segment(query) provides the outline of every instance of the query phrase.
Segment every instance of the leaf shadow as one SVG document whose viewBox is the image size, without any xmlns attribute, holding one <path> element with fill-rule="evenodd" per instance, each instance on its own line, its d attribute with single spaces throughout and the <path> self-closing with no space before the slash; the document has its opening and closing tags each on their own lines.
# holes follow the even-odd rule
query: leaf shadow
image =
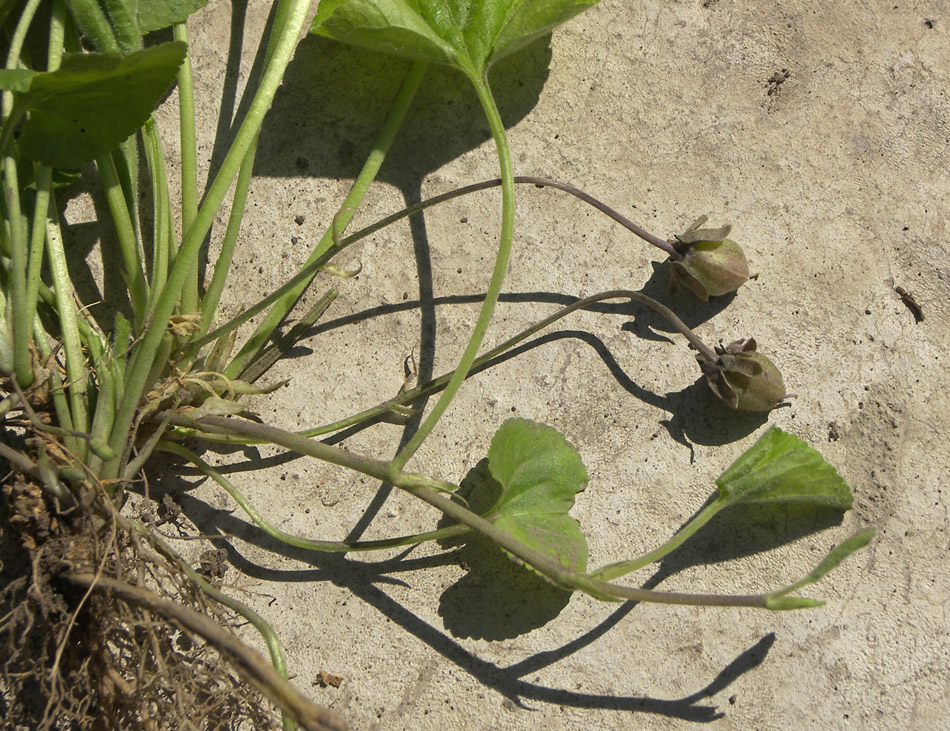
<svg viewBox="0 0 950 731">
<path fill-rule="evenodd" d="M 489 540 L 477 535 L 467 535 L 460 538 L 448 539 L 438 542 L 444 548 L 460 547 L 457 553 L 458 564 L 468 571 L 441 594 L 438 612 L 446 630 L 456 637 L 495 641 L 513 638 L 539 628 L 557 616 L 568 604 L 571 594 L 555 586 L 536 573 L 514 562 L 497 546 Z M 464 478 L 456 495 L 465 499 L 469 508 L 481 516 L 491 509 L 503 492 L 502 485 L 492 478 L 488 468 L 488 459 L 484 458 L 477 463 Z M 453 521 L 443 516 L 439 523 L 440 528 L 454 525 Z"/>
<path fill-rule="evenodd" d="M 801 539 L 839 525 L 843 522 L 844 512 L 832 508 L 782 503 L 763 503 L 759 504 L 740 504 L 727 508 L 713 518 L 685 543 L 661 560 L 651 580 L 658 582 L 688 568 L 722 563 L 776 550 Z M 714 493 L 690 519 L 713 501 L 718 493 Z"/>
<path fill-rule="evenodd" d="M 445 629 L 456 638 L 495 641 L 511 639 L 535 630 L 557 617 L 570 601 L 571 594 L 557 587 L 533 572 L 515 563 L 486 538 L 470 538 L 457 554 L 459 564 L 469 572 L 445 589 L 440 598 L 438 611 Z"/>
<path fill-rule="evenodd" d="M 255 174 L 268 177 L 309 176 L 336 179 L 355 179 L 382 128 L 396 94 L 410 66 L 409 61 L 343 44 L 320 36 L 309 35 L 300 41 L 262 129 L 259 151 L 255 163 Z M 459 71 L 434 65 L 428 68 L 420 88 L 376 180 L 393 184 L 411 199 L 426 175 L 492 138 L 472 87 Z M 551 55 L 549 35 L 499 62 L 490 74 L 491 87 L 506 127 L 513 126 L 535 107 L 548 74 Z"/>
</svg>

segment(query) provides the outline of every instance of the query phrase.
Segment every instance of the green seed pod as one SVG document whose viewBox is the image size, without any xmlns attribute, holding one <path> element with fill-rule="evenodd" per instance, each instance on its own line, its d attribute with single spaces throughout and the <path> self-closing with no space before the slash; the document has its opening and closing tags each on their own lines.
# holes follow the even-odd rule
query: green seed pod
<svg viewBox="0 0 950 731">
<path fill-rule="evenodd" d="M 697 359 L 712 391 L 730 408 L 743 411 L 769 411 L 788 397 L 780 371 L 767 357 L 757 352 L 755 339 L 734 341 L 724 348 L 717 347 L 716 352 L 719 356 L 715 362 L 711 362 L 701 354 L 697 355 Z"/>
<path fill-rule="evenodd" d="M 716 241 L 702 240 L 687 244 L 680 244 L 676 249 L 684 249 L 681 258 L 671 260 L 671 288 L 675 293 L 680 285 L 685 286 L 703 301 L 707 301 L 709 297 L 727 294 L 735 291 L 750 278 L 747 260 L 741 248 L 736 242 L 729 239 Z"/>
</svg>

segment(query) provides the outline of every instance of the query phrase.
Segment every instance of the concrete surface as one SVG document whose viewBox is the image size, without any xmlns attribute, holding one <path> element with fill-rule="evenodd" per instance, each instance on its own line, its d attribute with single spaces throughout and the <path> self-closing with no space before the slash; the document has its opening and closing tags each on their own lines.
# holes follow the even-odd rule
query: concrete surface
<svg viewBox="0 0 950 731">
<path fill-rule="evenodd" d="M 617 287 L 641 288 L 664 297 L 711 343 L 753 336 L 779 366 L 798 400 L 764 418 L 738 418 L 709 398 L 685 343 L 650 315 L 621 305 L 575 314 L 552 329 L 542 343 L 472 379 L 409 467 L 456 482 L 484 455 L 495 428 L 513 414 L 554 425 L 577 447 L 592 477 L 573 512 L 589 539 L 592 567 L 633 555 L 662 541 L 704 504 L 716 476 L 772 422 L 819 448 L 855 490 L 855 508 L 842 519 L 756 510 L 715 522 L 658 568 L 628 578 L 667 589 L 745 593 L 773 589 L 804 575 L 830 546 L 866 525 L 879 529 L 875 542 L 806 594 L 828 600 L 823 609 L 790 613 L 602 604 L 583 595 L 538 606 L 532 593 L 465 576 L 470 555 L 429 546 L 377 555 L 319 555 L 280 547 L 246 522 L 227 497 L 204 484 L 179 500 L 201 531 L 231 533 L 225 586 L 259 608 L 279 629 L 298 687 L 346 715 L 354 729 L 726 728 L 933 728 L 950 725 L 948 515 L 948 227 L 950 148 L 950 17 L 944 2 L 605 1 L 500 68 L 497 87 L 519 174 L 546 175 L 576 184 L 665 238 L 706 212 L 714 225 L 730 221 L 758 276 L 729 301 L 706 305 L 667 295 L 661 256 L 580 202 L 553 191 L 521 188 L 514 259 L 488 343 L 497 343 L 574 298 Z M 494 255 L 501 198 L 493 190 L 461 199 L 375 235 L 340 263 L 363 266 L 357 279 L 326 279 L 341 292 L 318 331 L 272 372 L 292 384 L 253 405 L 263 419 L 290 429 L 326 423 L 395 395 L 403 380 L 403 360 L 413 353 L 423 378 L 452 367 L 468 336 Z M 223 313 L 231 314 L 287 277 L 326 228 L 378 130 L 407 64 L 309 37 L 302 42 L 262 136 L 247 219 Z M 282 529 L 324 539 L 375 538 L 432 529 L 439 516 L 367 479 L 261 447 L 248 467 L 241 452 L 219 456 L 233 480 Z M 404 130 L 351 230 L 414 201 L 498 174 L 486 126 L 460 76 L 432 68 Z M 225 79 L 231 4 L 213 1 L 191 24 L 206 162 L 217 120 L 216 94 L 243 85 L 251 69 L 249 57 Z M 345 447 L 381 457 L 393 456 L 407 432 L 383 423 L 345 438 Z M 267 9 L 249 4 L 244 52 L 252 50 Z M 895 288 L 908 292 L 925 315 L 919 324 Z M 343 678 L 340 687 L 318 687 L 320 670 Z"/>
</svg>

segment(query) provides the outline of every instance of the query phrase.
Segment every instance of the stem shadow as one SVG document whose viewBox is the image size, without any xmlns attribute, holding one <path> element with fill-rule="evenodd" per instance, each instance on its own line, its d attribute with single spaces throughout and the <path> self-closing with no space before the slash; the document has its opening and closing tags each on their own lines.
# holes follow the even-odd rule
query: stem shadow
<svg viewBox="0 0 950 731">
<path fill-rule="evenodd" d="M 737 656 L 701 688 L 681 698 L 661 699 L 631 692 L 587 693 L 542 685 L 525 679 L 543 669 L 551 666 L 600 641 L 636 609 L 637 603 L 628 601 L 616 608 L 598 624 L 560 647 L 531 655 L 509 666 L 501 666 L 465 649 L 449 636 L 423 620 L 385 592 L 386 584 L 406 584 L 388 574 L 439 566 L 458 557 L 456 553 L 407 560 L 410 549 L 393 558 L 374 563 L 351 560 L 344 555 L 319 553 L 293 548 L 275 541 L 257 528 L 229 514 L 216 510 L 187 495 L 181 495 L 180 502 L 183 512 L 207 535 L 222 537 L 214 542 L 226 549 L 232 566 L 249 577 L 272 582 L 329 582 L 350 592 L 445 660 L 454 664 L 484 686 L 500 694 L 521 709 L 532 710 L 531 701 L 581 709 L 598 709 L 648 714 L 697 723 L 708 723 L 723 717 L 723 713 L 705 701 L 727 689 L 735 680 L 759 666 L 765 659 L 776 639 L 774 632 L 764 636 Z M 244 557 L 230 541 L 233 536 L 278 555 L 308 564 L 313 568 L 288 570 L 264 567 Z M 657 581 L 651 579 L 645 588 L 652 588 Z"/>
</svg>

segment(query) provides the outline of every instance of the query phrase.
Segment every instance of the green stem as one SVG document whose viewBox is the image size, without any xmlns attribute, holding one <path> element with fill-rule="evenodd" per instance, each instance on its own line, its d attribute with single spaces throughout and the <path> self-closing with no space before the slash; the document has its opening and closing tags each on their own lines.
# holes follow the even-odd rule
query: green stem
<svg viewBox="0 0 950 731">
<path fill-rule="evenodd" d="M 611 290 L 581 299 L 561 309 L 479 356 L 473 363 L 469 373 L 521 343 L 550 325 L 575 311 L 599 302 L 612 299 L 627 299 L 647 305 L 665 317 L 696 347 L 712 352 L 673 312 L 653 299 L 639 292 L 628 290 Z M 408 405 L 422 397 L 437 392 L 449 382 L 455 371 L 450 371 L 426 383 L 404 392 L 394 398 L 385 401 L 359 413 L 325 425 L 298 432 L 300 436 L 311 438 L 330 433 L 379 417 L 393 411 L 394 407 Z M 232 443 L 249 443 L 243 440 L 222 437 L 213 441 Z"/>
<path fill-rule="evenodd" d="M 98 52 L 102 53 L 119 54 L 120 50 L 115 34 L 104 12 L 97 0 L 70 0 L 69 9 L 76 25 L 84 36 L 90 39 Z"/>
<path fill-rule="evenodd" d="M 352 218 L 377 174 L 406 116 L 428 66 L 426 62 L 416 61 L 409 69 L 383 128 L 359 174 L 353 184 L 333 222 L 311 253 L 304 266 L 309 265 L 327 252 L 335 242 L 338 233 L 344 230 Z M 225 371 L 226 376 L 233 379 L 251 362 L 292 308 L 315 275 L 315 272 L 279 298 L 248 340 L 242 347 Z"/>
<path fill-rule="evenodd" d="M 12 35 L 9 40 L 9 45 L 4 68 L 10 70 L 18 68 L 21 52 L 29 29 L 41 0 L 28 0 L 23 7 Z M 13 93 L 9 91 L 2 91 L 2 108 L 0 108 L 0 118 L 4 127 L 9 120 L 14 100 Z"/>
<path fill-rule="evenodd" d="M 282 357 L 288 350 L 296 345 L 311 329 L 337 296 L 338 292 L 331 288 L 314 304 L 301 320 L 296 323 L 285 336 L 277 339 L 275 343 L 265 350 L 240 373 L 240 379 L 248 383 L 254 383 Z"/>
<path fill-rule="evenodd" d="M 673 604 L 728 606 L 766 607 L 766 595 L 717 595 L 664 592 L 621 586 L 593 579 L 584 574 L 572 570 L 558 561 L 529 547 L 445 495 L 458 489 L 456 485 L 393 469 L 385 462 L 361 456 L 263 424 L 221 417 L 205 417 L 196 421 L 182 415 L 162 414 L 170 423 L 193 427 L 213 432 L 236 434 L 277 444 L 293 451 L 361 472 L 377 479 L 384 479 L 436 508 L 457 522 L 483 535 L 563 588 L 585 592 L 597 598 L 611 600 L 622 599 Z"/>
<path fill-rule="evenodd" d="M 19 117 L 15 109 L 13 92 L 3 90 L 0 108 L 0 124 L 3 128 L 3 197 L 6 209 L 0 215 L 6 214 L 7 221 L 0 221 L 5 227 L 5 236 L 11 259 L 10 286 L 15 375 L 17 383 L 24 388 L 32 384 L 33 374 L 29 348 L 32 319 L 26 316 L 31 307 L 27 299 L 27 279 L 28 257 L 26 224 L 22 213 L 16 159 L 14 154 L 7 154 L 7 144 L 11 138 L 12 130 Z M 39 0 L 29 0 L 23 8 L 13 33 L 5 60 L 5 69 L 16 69 L 24 41 L 39 4 Z"/>
<path fill-rule="evenodd" d="M 185 415 L 172 412 L 162 412 L 156 416 L 161 419 L 167 419 L 169 424 L 197 429 L 214 433 L 237 434 L 277 444 L 294 451 L 365 474 L 380 480 L 386 480 L 389 469 L 389 463 L 351 453 L 345 450 L 261 423 L 253 423 L 243 419 L 231 419 L 222 417 L 208 416 L 195 420 Z"/>
<path fill-rule="evenodd" d="M 341 239 L 319 257 L 301 268 L 293 277 L 272 293 L 246 309 L 211 332 L 189 343 L 189 348 L 195 352 L 201 347 L 220 338 L 224 334 L 234 330 L 302 284 L 311 280 L 314 274 L 345 248 L 390 225 L 418 212 L 461 195 L 497 186 L 501 181 L 489 181 L 468 186 L 431 198 L 403 209 Z"/>
<path fill-rule="evenodd" d="M 218 211 L 245 156 L 256 139 L 265 115 L 273 100 L 307 17 L 310 0 L 286 0 L 289 4 L 280 37 L 275 43 L 270 65 L 263 72 L 260 85 L 218 173 L 209 188 L 193 225 L 185 236 L 165 286 L 156 303 L 151 322 L 129 363 L 126 374 L 124 393 L 118 409 L 109 444 L 117 454 L 125 453 L 125 444 L 150 371 L 167 325 L 178 301 L 180 292 Z M 103 467 L 102 479 L 110 479 L 118 476 L 119 460 L 112 460 Z"/>
<path fill-rule="evenodd" d="M 146 122 L 142 130 L 143 146 L 145 150 L 153 201 L 153 221 L 152 266 L 148 306 L 149 312 L 154 306 L 155 301 L 164 288 L 169 267 L 173 263 L 175 256 L 174 228 L 171 219 L 171 211 L 164 155 L 157 123 L 153 115 Z M 136 330 L 140 329 L 141 323 L 136 322 Z"/>
<path fill-rule="evenodd" d="M 20 338 L 24 343 L 29 341 L 29 331 L 34 320 L 41 278 L 44 248 L 47 234 L 47 221 L 50 204 L 52 184 L 52 170 L 45 165 L 35 164 L 36 196 L 32 228 L 26 287 L 26 312 L 23 326 L 26 330 L 20 333 Z M 47 71 L 52 72 L 58 70 L 61 60 L 64 34 L 65 16 L 65 7 L 62 0 L 55 0 L 51 10 L 47 64 Z"/>
<path fill-rule="evenodd" d="M 211 282 L 201 304 L 202 319 L 200 333 L 206 333 L 215 316 L 229 272 L 243 217 L 252 176 L 257 144 L 256 139 L 242 162 L 238 175 L 226 230 L 219 255 L 215 263 Z M 189 351 L 197 355 L 197 347 Z"/>
<path fill-rule="evenodd" d="M 179 71 L 178 82 L 181 159 L 181 215 L 182 231 L 187 232 L 193 224 L 197 215 L 198 205 L 197 182 L 197 163 L 194 92 L 190 53 L 187 53 Z M 198 311 L 198 279 L 199 269 L 197 258 L 185 283 L 181 300 L 181 310 L 184 314 Z M 174 40 L 188 42 L 187 26 L 183 22 L 173 25 Z"/>
<path fill-rule="evenodd" d="M 473 362 L 472 369 L 477 368 L 504 353 L 550 325 L 575 311 L 599 302 L 612 299 L 628 299 L 645 304 L 663 315 L 696 346 L 697 344 L 708 351 L 708 347 L 671 311 L 653 299 L 639 292 L 628 290 L 611 290 L 584 298 L 554 313 L 481 355 Z M 393 406 L 407 405 L 423 396 L 436 392 L 450 381 L 454 371 L 442 375 L 431 381 L 352 417 L 316 429 L 300 432 L 304 436 L 312 437 L 342 429 L 381 415 L 392 410 Z"/>
<path fill-rule="evenodd" d="M 72 428 L 80 432 L 88 432 L 88 420 L 86 395 L 88 378 L 78 322 L 79 316 L 76 310 L 73 298 L 73 288 L 69 272 L 59 224 L 57 218 L 50 218 L 47 223 L 47 253 L 56 302 L 56 309 L 59 317 L 65 360 Z M 69 447 L 83 460 L 87 457 L 88 445 L 84 440 L 75 440 Z"/>
<path fill-rule="evenodd" d="M 321 256 L 301 268 L 293 277 L 272 293 L 215 329 L 190 343 L 188 352 L 193 355 L 201 347 L 216 340 L 222 335 L 239 327 L 304 282 L 309 282 L 314 274 L 345 248 L 409 216 L 461 196 L 501 186 L 502 182 L 500 178 L 468 185 L 433 197 L 407 207 L 341 239 Z M 657 238 L 637 226 L 605 204 L 574 187 L 548 178 L 515 175 L 514 182 L 518 184 L 530 184 L 536 187 L 552 187 L 569 193 L 592 205 L 651 243 Z M 216 299 L 213 307 L 203 306 L 207 313 L 204 320 L 209 321 L 217 305 Z M 219 289 L 223 288 L 225 276 L 221 276 Z M 215 278 L 219 274 L 216 267 Z M 209 295 L 214 286 L 213 280 Z"/>
<path fill-rule="evenodd" d="M 58 369 L 54 368 L 50 370 L 50 393 L 56 415 L 56 421 L 62 429 L 72 430 L 73 425 L 67 397 Z M 52 351 L 47 333 L 43 329 L 40 317 L 34 316 L 33 337 L 40 355 L 44 360 L 50 358 Z M 67 440 L 67 445 L 71 444 Z"/>
<path fill-rule="evenodd" d="M 98 364 L 96 369 L 98 384 L 95 407 L 90 432 L 92 438 L 99 439 L 106 443 L 113 423 L 116 403 L 118 375 L 114 363 L 105 361 Z M 91 473 L 96 474 L 104 461 L 97 455 L 93 454 L 89 458 L 88 466 Z"/>
<path fill-rule="evenodd" d="M 515 216 L 514 175 L 510 151 L 504 126 L 485 77 L 472 76 L 471 78 L 483 110 L 492 132 L 498 156 L 502 182 L 502 212 L 500 238 L 494 266 L 482 307 L 465 350 L 444 391 L 424 421 L 392 462 L 390 469 L 393 474 L 400 471 L 423 443 L 444 413 L 471 369 L 491 320 L 502 286 L 510 258 L 514 229 Z"/>
<path fill-rule="evenodd" d="M 0 221 L 5 227 L 10 254 L 10 292 L 15 376 L 18 384 L 25 388 L 31 385 L 33 380 L 33 373 L 29 350 L 31 320 L 26 318 L 26 313 L 30 308 L 27 298 L 28 247 L 25 228 L 26 223 L 21 211 L 16 159 L 11 154 L 3 160 L 4 193 L 7 221 Z"/>
<path fill-rule="evenodd" d="M 124 266 L 136 329 L 141 328 L 145 321 L 148 295 L 137 238 L 125 195 L 121 186 L 113 158 L 111 154 L 105 154 L 96 160 L 97 165 L 112 218 Z"/>
<path fill-rule="evenodd" d="M 157 444 L 157 450 L 178 455 L 187 460 L 206 475 L 212 479 L 234 499 L 256 525 L 269 535 L 282 543 L 304 549 L 326 552 L 349 552 L 370 551 L 414 545 L 427 541 L 462 535 L 469 532 L 464 526 L 456 525 L 432 531 L 380 540 L 346 542 L 314 540 L 297 536 L 284 532 L 265 519 L 236 487 L 222 475 L 191 451 L 173 442 L 162 441 Z"/>
<path fill-rule="evenodd" d="M 765 608 L 765 595 L 719 595 L 664 592 L 617 585 L 592 579 L 565 566 L 558 561 L 529 548 L 492 524 L 461 505 L 446 498 L 441 492 L 423 484 L 412 485 L 403 480 L 398 486 L 441 511 L 454 520 L 473 529 L 541 573 L 554 583 L 566 589 L 582 591 L 600 599 L 619 599 L 669 604 L 713 606 L 740 606 Z"/>
<path fill-rule="evenodd" d="M 662 545 L 634 559 L 609 564 L 587 575 L 592 579 L 602 581 L 610 581 L 637 570 L 659 560 L 680 546 L 718 513 L 725 505 L 721 500 L 717 500 L 704 508 L 700 513 Z"/>
<path fill-rule="evenodd" d="M 32 323 L 36 308 L 43 261 L 43 253 L 47 230 L 47 221 L 51 192 L 52 169 L 37 163 L 34 167 L 36 184 L 35 204 L 33 217 L 26 287 L 26 310 L 27 326 Z"/>
</svg>

